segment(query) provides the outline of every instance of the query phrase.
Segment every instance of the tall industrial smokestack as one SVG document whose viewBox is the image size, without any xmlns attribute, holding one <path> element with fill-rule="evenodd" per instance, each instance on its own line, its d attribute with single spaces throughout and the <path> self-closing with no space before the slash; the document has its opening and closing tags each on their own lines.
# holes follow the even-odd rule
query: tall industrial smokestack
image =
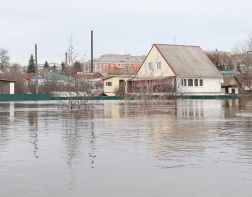
<svg viewBox="0 0 252 197">
<path fill-rule="evenodd" d="M 65 65 L 67 68 L 68 64 L 68 54 L 69 53 L 65 52 Z"/>
<path fill-rule="evenodd" d="M 93 58 L 93 29 L 91 32 L 91 72 L 92 74 L 94 70 L 94 66 L 93 63 L 94 65 Z"/>
<path fill-rule="evenodd" d="M 38 63 L 37 58 L 37 44 L 35 44 L 35 62 L 36 68 Z"/>
</svg>

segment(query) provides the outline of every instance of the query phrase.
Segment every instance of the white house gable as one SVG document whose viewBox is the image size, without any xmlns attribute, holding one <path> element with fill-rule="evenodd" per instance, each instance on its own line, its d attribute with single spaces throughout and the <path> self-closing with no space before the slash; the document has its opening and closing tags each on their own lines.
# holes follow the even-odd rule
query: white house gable
<svg viewBox="0 0 252 197">
<path fill-rule="evenodd" d="M 158 77 L 175 76 L 175 74 L 173 71 L 162 56 L 154 44 L 148 55 L 142 65 L 139 71 L 138 72 L 138 76 L 139 78 L 150 77 Z"/>
</svg>

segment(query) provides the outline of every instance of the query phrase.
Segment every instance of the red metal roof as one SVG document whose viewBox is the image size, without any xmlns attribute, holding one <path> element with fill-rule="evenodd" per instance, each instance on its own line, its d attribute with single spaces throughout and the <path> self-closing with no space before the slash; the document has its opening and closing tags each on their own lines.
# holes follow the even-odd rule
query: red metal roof
<svg viewBox="0 0 252 197">
<path fill-rule="evenodd" d="M 150 81 L 153 80 L 151 81 L 156 80 L 170 79 L 175 77 L 173 76 L 169 77 L 165 76 L 161 76 L 159 77 L 151 77 L 137 78 L 130 79 L 129 81 Z"/>
</svg>

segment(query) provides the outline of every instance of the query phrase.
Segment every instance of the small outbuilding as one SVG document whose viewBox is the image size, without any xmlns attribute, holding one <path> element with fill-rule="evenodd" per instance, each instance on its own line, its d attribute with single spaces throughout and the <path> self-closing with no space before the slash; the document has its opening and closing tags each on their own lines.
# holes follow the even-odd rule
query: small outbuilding
<svg viewBox="0 0 252 197">
<path fill-rule="evenodd" d="M 15 81 L 8 80 L 2 79 L 0 79 L 0 94 L 15 94 Z"/>
<path fill-rule="evenodd" d="M 113 96 L 120 95 L 124 94 L 126 89 L 127 81 L 133 77 L 127 76 L 111 76 L 103 79 L 104 87 L 104 94 L 106 94 L 108 96 Z"/>
<path fill-rule="evenodd" d="M 223 77 L 224 84 L 223 82 L 222 87 L 222 92 L 225 94 L 239 94 L 239 85 L 235 77 L 231 76 L 225 76 L 227 77 Z"/>
</svg>

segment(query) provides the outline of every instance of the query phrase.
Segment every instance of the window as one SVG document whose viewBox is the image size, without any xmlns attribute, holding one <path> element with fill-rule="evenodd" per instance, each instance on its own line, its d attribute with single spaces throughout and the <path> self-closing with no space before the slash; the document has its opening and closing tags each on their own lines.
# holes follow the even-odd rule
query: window
<svg viewBox="0 0 252 197">
<path fill-rule="evenodd" d="M 184 86 L 187 86 L 187 81 L 188 80 L 184 79 Z"/>
<path fill-rule="evenodd" d="M 198 86 L 198 79 L 194 79 L 194 86 Z"/>
<path fill-rule="evenodd" d="M 184 80 L 182 78 L 181 81 L 181 86 L 184 86 L 184 82 L 183 84 Z"/>
<path fill-rule="evenodd" d="M 203 79 L 200 79 L 200 86 L 203 86 Z"/>
<path fill-rule="evenodd" d="M 188 86 L 193 86 L 193 79 L 188 79 Z"/>
<path fill-rule="evenodd" d="M 161 69 L 161 62 L 157 62 L 157 69 Z"/>
<path fill-rule="evenodd" d="M 119 80 L 119 84 L 120 86 L 124 85 L 124 80 Z"/>
<path fill-rule="evenodd" d="M 112 86 L 112 82 L 106 82 L 106 86 Z"/>
<path fill-rule="evenodd" d="M 149 70 L 153 70 L 153 63 L 151 62 L 148 63 L 149 69 Z"/>
</svg>

